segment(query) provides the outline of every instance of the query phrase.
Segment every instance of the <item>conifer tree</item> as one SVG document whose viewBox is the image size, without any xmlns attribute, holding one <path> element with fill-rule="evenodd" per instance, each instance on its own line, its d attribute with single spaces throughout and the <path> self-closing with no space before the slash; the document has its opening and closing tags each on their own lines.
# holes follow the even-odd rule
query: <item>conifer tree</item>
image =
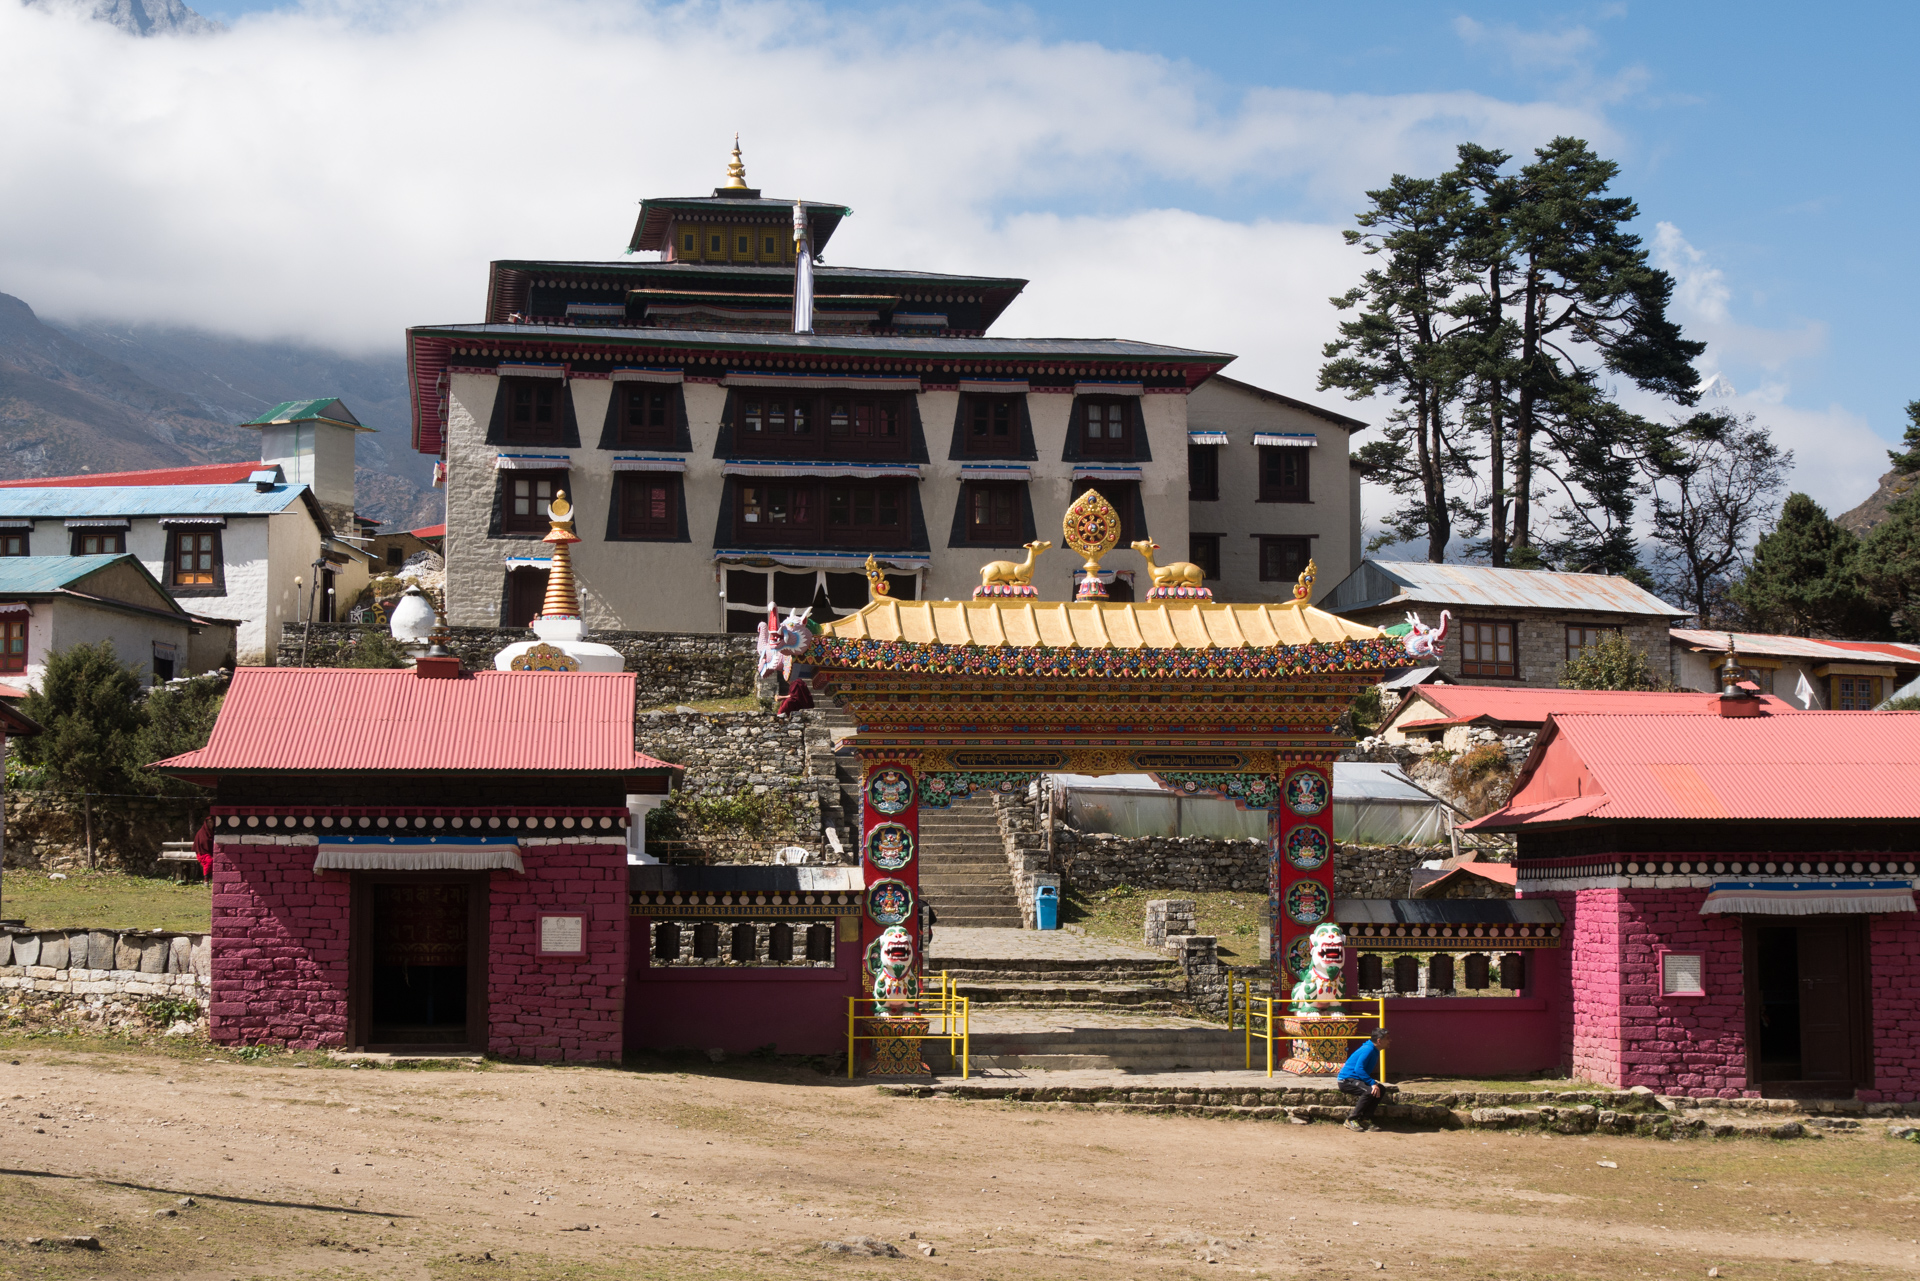
<svg viewBox="0 0 1920 1281">
<path fill-rule="evenodd" d="M 1889 505 L 1886 518 L 1871 530 L 1862 546 L 1859 558 L 1859 581 L 1875 605 L 1889 614 L 1892 627 L 1903 640 L 1920 641 L 1920 488 Z M 1920 426 L 1909 430 L 1909 438 L 1920 437 Z M 1920 451 L 1920 439 L 1915 439 L 1916 449 Z"/>
<path fill-rule="evenodd" d="M 1903 435 L 1904 449 L 1889 451 L 1889 457 L 1895 469 L 1904 472 L 1920 471 L 1920 400 L 1909 401 L 1905 411 L 1910 423 Z"/>
<path fill-rule="evenodd" d="M 1750 571 L 1730 594 L 1760 630 L 1802 636 L 1875 639 L 1888 632 L 1887 610 L 1875 604 L 1861 585 L 1859 570 L 1860 546 L 1853 534 L 1830 519 L 1825 511 L 1804 493 L 1790 494 L 1774 529 L 1755 544 Z"/>
</svg>

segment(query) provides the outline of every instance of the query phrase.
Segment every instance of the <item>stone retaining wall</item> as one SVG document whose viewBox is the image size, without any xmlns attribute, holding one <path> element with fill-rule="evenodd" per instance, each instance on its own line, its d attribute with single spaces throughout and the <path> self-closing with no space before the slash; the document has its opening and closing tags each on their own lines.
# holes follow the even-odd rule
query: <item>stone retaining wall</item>
<svg viewBox="0 0 1920 1281">
<path fill-rule="evenodd" d="M 1105 833 L 1086 833 L 1059 823 L 1054 830 L 1055 846 L 1063 873 L 1078 891 L 1097 891 L 1124 885 L 1146 890 L 1233 891 L 1266 894 L 1270 876 L 1270 853 L 1267 841 L 1192 837 L 1123 837 Z M 1409 898 L 1410 873 L 1424 861 L 1444 857 L 1448 852 L 1444 847 L 1383 847 L 1340 845 L 1335 853 L 1335 895 L 1342 898 Z"/>
<path fill-rule="evenodd" d="M 765 863 L 784 845 L 808 850 L 811 861 L 840 862 L 825 846 L 823 810 L 838 811 L 838 781 L 833 775 L 814 775 L 811 762 L 820 753 L 832 754 L 831 736 L 818 712 L 798 712 L 782 717 L 766 712 L 707 713 L 651 712 L 637 720 L 637 745 L 653 756 L 687 767 L 680 788 L 691 798 L 774 796 L 786 801 L 789 818 L 761 837 L 748 839 L 733 832 L 691 832 L 684 842 L 655 851 L 664 861 Z"/>
<path fill-rule="evenodd" d="M 205 1008 L 209 994 L 211 953 L 210 935 L 90 930 L 0 931 L 0 990 L 40 995 L 97 998 L 165 998 L 191 1000 Z"/>
<path fill-rule="evenodd" d="M 92 804 L 93 867 L 151 875 L 164 841 L 190 840 L 210 803 L 204 798 L 178 800 L 140 797 L 96 798 Z M 51 871 L 87 867 L 87 804 L 79 797 L 25 790 L 9 791 L 5 799 L 5 867 Z"/>
<path fill-rule="evenodd" d="M 626 670 L 638 674 L 638 706 L 654 707 L 755 694 L 755 636 L 743 634 L 593 630 L 590 639 L 620 651 L 626 660 Z M 449 647 L 469 670 L 492 669 L 494 655 L 508 645 L 532 638 L 526 629 L 450 627 Z M 343 623 L 316 623 L 312 628 L 304 665 L 320 667 L 340 666 L 346 646 L 360 634 L 360 626 Z M 284 628 L 275 661 L 282 666 L 300 666 L 304 627 Z"/>
</svg>

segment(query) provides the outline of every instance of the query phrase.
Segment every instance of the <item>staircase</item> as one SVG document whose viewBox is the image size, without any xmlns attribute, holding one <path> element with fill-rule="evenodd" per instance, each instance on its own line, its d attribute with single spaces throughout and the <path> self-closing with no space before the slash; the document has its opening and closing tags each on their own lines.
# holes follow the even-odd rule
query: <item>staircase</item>
<svg viewBox="0 0 1920 1281">
<path fill-rule="evenodd" d="M 936 937 L 941 930 L 985 927 L 1019 930 L 1022 924 L 991 795 L 980 795 L 960 801 L 943 810 L 922 806 L 919 813 L 919 891 L 938 915 Z"/>
</svg>

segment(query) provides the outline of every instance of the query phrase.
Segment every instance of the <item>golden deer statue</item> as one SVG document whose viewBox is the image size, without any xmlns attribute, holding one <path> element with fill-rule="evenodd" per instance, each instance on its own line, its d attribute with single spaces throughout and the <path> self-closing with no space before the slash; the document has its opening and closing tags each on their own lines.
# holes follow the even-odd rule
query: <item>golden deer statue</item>
<svg viewBox="0 0 1920 1281">
<path fill-rule="evenodd" d="M 1156 565 L 1152 554 L 1160 549 L 1160 545 L 1149 540 L 1132 542 L 1131 547 L 1145 559 L 1152 582 L 1156 588 L 1181 587 L 1199 588 L 1203 586 L 1204 574 L 1200 567 L 1190 562 L 1172 562 L 1165 565 Z"/>
<path fill-rule="evenodd" d="M 991 561 L 980 568 L 982 587 L 997 585 L 1030 585 L 1036 557 L 1054 545 L 1049 541 L 1037 541 L 1024 544 L 1028 553 L 1024 562 Z"/>
</svg>

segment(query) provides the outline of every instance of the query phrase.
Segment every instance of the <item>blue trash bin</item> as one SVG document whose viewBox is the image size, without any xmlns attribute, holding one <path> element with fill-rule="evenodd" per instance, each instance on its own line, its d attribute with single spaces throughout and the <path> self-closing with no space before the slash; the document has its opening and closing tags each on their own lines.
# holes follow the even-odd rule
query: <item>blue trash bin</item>
<svg viewBox="0 0 1920 1281">
<path fill-rule="evenodd" d="M 1058 887 L 1051 885 L 1036 886 L 1035 899 L 1036 927 L 1042 930 L 1054 930 L 1058 928 L 1059 905 Z"/>
</svg>

